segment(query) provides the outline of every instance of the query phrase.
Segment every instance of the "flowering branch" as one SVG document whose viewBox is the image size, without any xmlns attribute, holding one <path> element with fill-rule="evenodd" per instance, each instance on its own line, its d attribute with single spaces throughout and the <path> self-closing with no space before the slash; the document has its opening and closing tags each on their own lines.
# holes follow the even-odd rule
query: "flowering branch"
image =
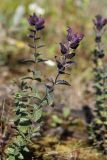
<svg viewBox="0 0 107 160">
<path fill-rule="evenodd" d="M 102 37 L 104 32 L 104 28 L 107 24 L 107 19 L 103 18 L 101 15 L 97 15 L 96 17 L 97 18 L 93 20 L 95 29 L 96 36 L 95 39 L 96 47 L 93 52 L 94 71 L 94 85 L 96 97 L 95 114 L 95 116 L 89 128 L 89 130 L 92 132 L 89 132 L 90 140 L 94 142 L 92 143 L 99 148 L 103 150 L 103 152 L 107 154 L 107 138 L 106 134 L 107 124 L 107 103 L 106 105 L 107 97 L 107 91 L 105 87 L 106 87 L 107 72 L 105 70 L 104 62 L 104 58 L 105 54 L 102 45 Z"/>
</svg>

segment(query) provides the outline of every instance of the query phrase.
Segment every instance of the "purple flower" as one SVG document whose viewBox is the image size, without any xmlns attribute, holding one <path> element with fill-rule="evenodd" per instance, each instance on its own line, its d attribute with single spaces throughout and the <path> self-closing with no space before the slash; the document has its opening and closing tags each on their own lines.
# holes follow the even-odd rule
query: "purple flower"
<svg viewBox="0 0 107 160">
<path fill-rule="evenodd" d="M 68 51 L 65 45 L 61 43 L 60 42 L 61 52 L 62 54 L 66 54 Z"/>
<path fill-rule="evenodd" d="M 93 20 L 94 24 L 98 30 L 101 30 L 107 23 L 107 19 L 103 18 L 101 15 L 97 15 L 95 20 Z"/>
<path fill-rule="evenodd" d="M 67 40 L 70 41 L 72 40 L 72 33 L 73 35 L 72 30 L 70 27 L 67 29 L 68 34 L 67 35 Z"/>
<path fill-rule="evenodd" d="M 83 34 L 77 35 L 79 34 L 74 34 L 72 38 L 72 44 L 71 42 L 70 46 L 72 49 L 76 49 L 79 45 L 80 41 L 83 39 L 84 35 Z"/>
<path fill-rule="evenodd" d="M 72 29 L 70 28 L 68 28 L 67 33 L 68 31 L 67 38 L 68 42 L 69 40 L 70 46 L 72 49 L 76 49 L 79 45 L 80 41 L 83 39 L 84 35 L 82 34 L 78 35 L 77 33 L 73 33 Z"/>
<path fill-rule="evenodd" d="M 44 28 L 44 24 L 45 22 L 43 18 L 36 16 L 36 14 L 34 12 L 33 15 L 30 15 L 28 21 L 31 26 L 35 26 L 37 30 L 40 30 Z"/>
</svg>

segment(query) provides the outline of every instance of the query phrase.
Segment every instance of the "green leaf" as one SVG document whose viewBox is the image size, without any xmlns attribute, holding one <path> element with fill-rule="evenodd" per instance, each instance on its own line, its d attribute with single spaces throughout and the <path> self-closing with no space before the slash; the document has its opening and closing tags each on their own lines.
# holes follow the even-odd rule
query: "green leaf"
<svg viewBox="0 0 107 160">
<path fill-rule="evenodd" d="M 38 90 L 36 90 L 35 97 L 39 98 L 40 100 L 41 98 L 41 96 Z"/>
<path fill-rule="evenodd" d="M 28 114 L 27 110 L 23 108 L 21 108 L 16 111 L 16 115 L 17 115 L 21 117 L 29 115 Z"/>
<path fill-rule="evenodd" d="M 101 101 L 107 98 L 107 95 L 104 94 L 104 95 L 97 96 L 96 100 L 99 101 Z"/>
<path fill-rule="evenodd" d="M 14 155 L 15 153 L 15 149 L 10 147 L 8 147 L 7 152 L 6 150 L 7 154 Z"/>
<path fill-rule="evenodd" d="M 25 140 L 23 139 L 22 135 L 17 136 L 14 141 L 16 141 L 18 147 L 19 146 L 19 147 L 24 147 L 25 146 Z M 24 135 L 24 134 L 23 134 Z"/>
<path fill-rule="evenodd" d="M 54 115 L 52 117 L 53 122 L 57 124 L 62 124 L 62 118 L 61 120 L 58 116 Z"/>
<path fill-rule="evenodd" d="M 29 152 L 29 149 L 25 146 L 23 149 L 23 151 L 28 152 Z"/>
<path fill-rule="evenodd" d="M 52 106 L 54 102 L 53 101 L 54 96 L 53 93 L 52 89 L 47 86 L 46 87 L 46 96 L 48 105 Z"/>
<path fill-rule="evenodd" d="M 25 159 L 24 158 L 22 154 L 20 153 L 21 154 L 17 157 L 21 160 Z"/>
<path fill-rule="evenodd" d="M 105 121 L 104 124 L 105 125 L 107 126 L 107 121 Z"/>
<path fill-rule="evenodd" d="M 25 125 L 23 124 L 27 125 L 30 125 L 31 123 L 30 119 L 26 118 L 21 118 L 19 124 Z"/>
<path fill-rule="evenodd" d="M 61 84 L 62 85 L 66 85 L 71 86 L 67 81 L 63 80 L 57 80 L 56 85 Z"/>
<path fill-rule="evenodd" d="M 43 81 L 40 79 L 42 78 L 35 78 L 35 80 L 37 80 L 39 82 Z"/>
<path fill-rule="evenodd" d="M 42 114 L 42 108 L 39 108 L 34 112 L 33 117 L 34 121 L 36 122 L 41 118 Z"/>
<path fill-rule="evenodd" d="M 107 116 L 107 112 L 103 111 L 100 111 L 101 116 L 106 118 Z"/>
<path fill-rule="evenodd" d="M 22 112 L 26 112 L 27 111 L 26 108 L 22 108 L 22 107 L 16 110 L 17 111 Z"/>
<path fill-rule="evenodd" d="M 7 159 L 8 160 L 16 160 L 14 156 L 10 155 L 9 156 Z"/>
<path fill-rule="evenodd" d="M 33 78 L 29 76 L 27 77 L 28 76 L 22 78 L 22 80 L 24 80 L 28 79 L 33 80 Z"/>
<path fill-rule="evenodd" d="M 40 125 L 37 126 L 33 128 L 32 129 L 33 133 L 36 133 L 40 131 Z"/>
<path fill-rule="evenodd" d="M 64 118 L 66 118 L 71 114 L 71 110 L 68 108 L 63 108 L 63 114 Z"/>
<path fill-rule="evenodd" d="M 23 133 L 27 133 L 29 126 L 20 126 L 19 124 L 18 128 L 20 132 L 21 131 Z"/>
<path fill-rule="evenodd" d="M 98 89 L 103 90 L 103 86 L 101 84 L 97 83 L 93 85 L 95 86 L 94 87 Z"/>
<path fill-rule="evenodd" d="M 34 71 L 34 79 L 42 77 L 41 76 L 41 75 L 40 71 L 36 71 L 38 70 Z"/>
<path fill-rule="evenodd" d="M 38 105 L 36 104 L 32 105 L 32 106 L 36 112 L 37 108 L 38 110 Z"/>
<path fill-rule="evenodd" d="M 102 121 L 100 119 L 96 118 L 95 121 L 95 123 L 100 124 L 102 124 Z"/>
<path fill-rule="evenodd" d="M 107 78 L 107 73 L 106 72 L 102 74 L 102 78 Z"/>
</svg>

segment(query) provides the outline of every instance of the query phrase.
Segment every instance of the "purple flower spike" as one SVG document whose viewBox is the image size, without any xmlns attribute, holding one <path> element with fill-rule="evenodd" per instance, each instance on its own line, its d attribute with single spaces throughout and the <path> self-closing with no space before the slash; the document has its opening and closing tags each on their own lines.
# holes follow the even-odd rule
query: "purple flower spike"
<svg viewBox="0 0 107 160">
<path fill-rule="evenodd" d="M 44 24 L 45 22 L 43 18 L 36 16 L 36 14 L 34 12 L 33 15 L 30 15 L 28 21 L 31 26 L 35 26 L 37 30 L 40 30 L 44 28 Z"/>
<path fill-rule="evenodd" d="M 98 30 L 101 30 L 107 23 L 107 19 L 103 18 L 101 15 L 97 15 L 95 20 L 93 20 L 94 24 Z"/>
<path fill-rule="evenodd" d="M 80 41 L 83 39 L 84 35 L 83 34 L 77 35 L 79 34 L 74 34 L 73 32 L 72 36 L 72 40 L 70 46 L 72 49 L 76 49 L 79 45 Z"/>
<path fill-rule="evenodd" d="M 66 56 L 64 57 L 69 57 L 69 54 L 72 59 L 72 54 L 69 53 L 71 53 L 71 49 L 75 50 L 75 48 L 76 50 L 79 45 L 81 40 L 82 40 L 84 36 L 85 35 L 81 34 L 74 33 L 70 27 L 69 26 L 67 30 L 66 43 L 65 44 L 61 43 L 60 44 L 61 51 L 62 55 Z"/>
<path fill-rule="evenodd" d="M 67 37 L 67 41 L 69 41 L 70 45 L 70 46 L 72 49 L 76 49 L 79 45 L 80 41 L 83 39 L 84 35 L 82 34 L 78 35 L 77 33 L 73 33 L 72 29 L 69 27 L 67 31 L 68 32 Z"/>
<path fill-rule="evenodd" d="M 72 29 L 69 27 L 67 30 L 68 34 L 67 35 L 67 40 L 70 41 L 72 40 L 72 34 L 73 36 Z"/>
<path fill-rule="evenodd" d="M 62 54 L 66 54 L 68 50 L 67 49 L 64 44 L 60 43 L 61 51 Z"/>
</svg>

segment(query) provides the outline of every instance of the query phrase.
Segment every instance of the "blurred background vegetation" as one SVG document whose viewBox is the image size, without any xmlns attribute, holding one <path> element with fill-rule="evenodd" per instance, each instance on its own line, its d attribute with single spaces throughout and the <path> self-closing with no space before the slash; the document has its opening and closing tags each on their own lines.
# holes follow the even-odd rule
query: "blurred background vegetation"
<svg viewBox="0 0 107 160">
<path fill-rule="evenodd" d="M 97 14 L 101 14 L 107 17 L 107 10 L 106 8 L 107 4 L 107 0 L 13 0 L 4 0 L 0 2 L 0 65 L 2 66 L 6 65 L 11 68 L 14 69 L 17 64 L 17 60 L 27 56 L 30 51 L 27 45 L 28 41 L 27 37 L 28 31 L 28 24 L 27 19 L 29 15 L 35 11 L 38 16 L 38 14 L 42 16 L 46 19 L 46 27 L 43 36 L 46 46 L 43 52 L 46 57 L 53 60 L 55 55 L 59 54 L 60 49 L 59 46 L 59 42 L 63 40 L 66 33 L 67 25 L 73 28 L 75 32 L 80 32 L 84 33 L 85 37 L 80 46 L 76 57 L 77 61 L 76 69 L 73 69 L 73 75 L 74 81 L 76 80 L 80 81 L 85 82 L 91 78 L 91 64 L 92 66 L 91 58 L 91 52 L 94 46 L 95 46 L 94 42 L 94 38 L 93 25 L 92 21 Z"/>
<path fill-rule="evenodd" d="M 31 12 L 36 12 L 36 13 L 45 17 L 46 21 L 46 27 L 44 37 L 45 38 L 48 52 L 47 51 L 48 57 L 53 58 L 56 53 L 57 55 L 59 48 L 58 43 L 62 40 L 66 31 L 67 26 L 71 26 L 75 31 L 79 32 L 83 32 L 85 35 L 84 41 L 81 46 L 81 50 L 82 52 L 78 54 L 79 58 L 85 63 L 81 63 L 85 68 L 85 64 L 86 58 L 90 56 L 90 52 L 93 47 L 93 27 L 92 20 L 96 14 L 103 14 L 105 17 L 107 14 L 107 9 L 106 11 L 107 1 L 105 0 L 101 0 L 103 1 L 97 0 L 92 1 L 90 0 L 53 0 L 55 1 L 49 0 L 13 0 L 5 0 L 0 2 L 0 55 L 0 59 L 1 59 L 5 60 L 6 56 L 13 55 L 13 53 L 15 57 L 15 54 L 21 55 L 24 53 L 24 49 L 26 49 L 26 39 L 28 24 L 26 19 Z M 0 62 L 3 63 L 3 61 Z"/>
</svg>

